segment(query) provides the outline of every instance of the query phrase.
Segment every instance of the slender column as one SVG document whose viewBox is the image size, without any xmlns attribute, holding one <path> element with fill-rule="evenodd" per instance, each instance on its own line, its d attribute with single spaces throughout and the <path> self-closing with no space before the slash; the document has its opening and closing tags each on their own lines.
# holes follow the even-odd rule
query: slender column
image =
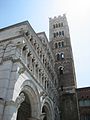
<svg viewBox="0 0 90 120">
<path fill-rule="evenodd" d="M 37 76 L 39 82 L 39 69 L 37 67 Z"/>
<path fill-rule="evenodd" d="M 29 66 L 31 71 L 32 67 L 32 57 L 30 55 L 30 65 Z"/>
<path fill-rule="evenodd" d="M 41 70 L 39 68 L 39 74 L 38 72 L 39 76 L 39 81 L 41 85 Z"/>
<path fill-rule="evenodd" d="M 38 76 L 38 63 L 36 63 L 35 68 L 35 74 L 37 81 L 39 79 Z"/>
<path fill-rule="evenodd" d="M 34 75 L 36 78 L 36 59 L 34 57 Z"/>
</svg>

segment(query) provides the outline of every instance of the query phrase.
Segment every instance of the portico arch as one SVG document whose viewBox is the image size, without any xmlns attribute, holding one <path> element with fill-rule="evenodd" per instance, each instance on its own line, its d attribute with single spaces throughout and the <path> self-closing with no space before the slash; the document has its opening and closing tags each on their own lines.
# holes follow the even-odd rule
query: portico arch
<svg viewBox="0 0 90 120">
<path fill-rule="evenodd" d="M 28 95 L 24 92 L 20 93 L 23 94 L 24 94 L 25 98 L 24 100 L 21 104 L 18 110 L 17 116 L 17 120 L 29 120 L 27 119 L 31 118 L 31 111 L 32 113 L 31 109 L 31 105 Z"/>
<path fill-rule="evenodd" d="M 43 119 L 44 120 L 49 120 L 49 108 L 48 110 L 47 106 L 44 105 L 42 109 Z"/>
<path fill-rule="evenodd" d="M 52 103 L 49 99 L 46 99 L 43 104 L 42 108 L 42 112 L 43 118 L 42 116 L 43 119 L 41 120 L 54 120 L 53 108 Z"/>
<path fill-rule="evenodd" d="M 40 116 L 40 104 L 39 97 L 38 93 L 37 88 L 36 89 L 33 83 L 29 81 L 25 81 L 22 86 L 21 93 L 24 93 L 25 97 L 25 100 L 23 101 L 18 109 L 17 114 L 17 120 L 31 120 L 38 119 Z M 24 110 L 26 115 L 24 117 L 24 112 L 23 114 Z M 24 118 L 21 117 L 20 119 L 21 113 L 23 117 Z"/>
</svg>

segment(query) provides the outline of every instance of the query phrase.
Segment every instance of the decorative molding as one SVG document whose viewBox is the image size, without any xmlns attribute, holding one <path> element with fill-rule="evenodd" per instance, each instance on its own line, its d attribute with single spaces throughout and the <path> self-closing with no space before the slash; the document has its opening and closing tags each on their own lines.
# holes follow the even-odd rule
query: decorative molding
<svg viewBox="0 0 90 120">
<path fill-rule="evenodd" d="M 21 104 L 25 99 L 25 97 L 24 93 L 21 93 L 17 98 L 15 102 L 17 106 L 17 108 L 19 108 Z"/>
<path fill-rule="evenodd" d="M 25 71 L 25 67 L 21 67 L 23 68 L 20 68 L 18 72 L 19 74 L 20 75 L 24 73 Z"/>
<path fill-rule="evenodd" d="M 41 93 L 40 91 L 40 98 L 41 96 L 43 100 L 44 99 L 48 96 L 47 95 L 43 90 Z"/>
</svg>

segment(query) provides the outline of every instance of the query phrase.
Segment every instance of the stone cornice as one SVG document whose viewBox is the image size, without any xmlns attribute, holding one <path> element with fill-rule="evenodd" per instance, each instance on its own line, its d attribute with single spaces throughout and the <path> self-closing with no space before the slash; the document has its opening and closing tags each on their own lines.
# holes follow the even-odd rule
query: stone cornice
<svg viewBox="0 0 90 120">
<path fill-rule="evenodd" d="M 6 39 L 0 40 L 0 43 L 5 42 L 11 40 L 17 39 L 18 38 L 23 37 L 23 35 L 19 35 L 17 36 L 11 37 Z"/>
</svg>

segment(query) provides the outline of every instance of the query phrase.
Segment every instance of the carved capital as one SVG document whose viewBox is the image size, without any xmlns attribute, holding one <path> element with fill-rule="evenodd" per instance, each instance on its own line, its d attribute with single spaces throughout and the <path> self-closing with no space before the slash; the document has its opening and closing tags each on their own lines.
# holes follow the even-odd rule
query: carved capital
<svg viewBox="0 0 90 120">
<path fill-rule="evenodd" d="M 25 100 L 25 96 L 24 93 L 21 93 L 17 98 L 15 102 L 18 108 L 20 107 L 21 103 Z"/>
<path fill-rule="evenodd" d="M 18 72 L 19 74 L 20 75 L 24 73 L 25 72 L 25 68 L 23 67 L 21 68 L 20 68 Z"/>
</svg>

